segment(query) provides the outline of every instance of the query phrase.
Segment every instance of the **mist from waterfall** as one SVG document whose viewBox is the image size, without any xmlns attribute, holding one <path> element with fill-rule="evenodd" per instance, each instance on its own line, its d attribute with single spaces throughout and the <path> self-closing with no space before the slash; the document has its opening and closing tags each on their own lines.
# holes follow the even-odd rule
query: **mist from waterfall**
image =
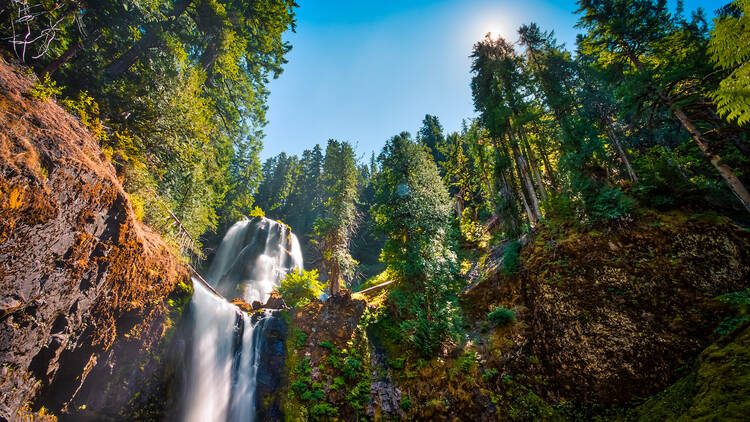
<svg viewBox="0 0 750 422">
<path fill-rule="evenodd" d="M 264 326 L 268 316 L 255 322 L 244 312 L 224 299 L 240 298 L 249 303 L 267 300 L 272 290 L 288 272 L 302 269 L 302 256 L 299 242 L 288 226 L 266 218 L 238 221 L 227 231 L 206 275 L 206 279 L 224 298 L 219 297 L 197 280 L 193 279 L 194 291 L 191 306 L 194 322 L 193 339 L 187 386 L 183 399 L 183 420 L 196 422 L 253 421 L 255 416 L 255 400 L 256 381 Z"/>
</svg>

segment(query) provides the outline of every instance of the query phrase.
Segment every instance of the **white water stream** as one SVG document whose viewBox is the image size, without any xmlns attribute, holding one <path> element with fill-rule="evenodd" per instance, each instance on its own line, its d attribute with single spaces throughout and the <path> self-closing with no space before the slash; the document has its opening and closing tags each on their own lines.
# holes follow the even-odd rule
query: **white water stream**
<svg viewBox="0 0 750 422">
<path fill-rule="evenodd" d="M 199 281 L 193 279 L 194 291 L 190 307 L 195 319 L 193 338 L 192 360 L 189 365 L 188 387 L 183 398 L 184 420 L 192 422 L 246 422 L 255 420 L 255 401 L 256 375 L 260 359 L 260 352 L 265 318 L 253 324 L 247 314 L 225 300 L 215 295 Z M 249 303 L 257 300 L 265 302 L 276 285 L 288 272 L 302 269 L 302 256 L 299 242 L 288 227 L 275 221 L 263 218 L 259 220 L 243 220 L 235 224 L 227 231 L 207 273 L 206 280 L 227 299 L 240 298 Z"/>
</svg>

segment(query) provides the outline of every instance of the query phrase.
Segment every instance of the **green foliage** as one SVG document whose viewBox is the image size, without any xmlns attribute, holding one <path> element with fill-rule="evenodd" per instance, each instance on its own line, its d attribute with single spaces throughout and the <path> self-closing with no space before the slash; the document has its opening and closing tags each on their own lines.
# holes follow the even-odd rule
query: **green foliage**
<svg viewBox="0 0 750 422">
<path fill-rule="evenodd" d="M 346 383 L 342 377 L 336 377 L 334 378 L 330 388 L 333 390 L 338 390 L 345 386 L 347 384 Z"/>
<path fill-rule="evenodd" d="M 478 365 L 477 361 L 478 357 L 477 353 L 472 351 L 468 351 L 465 353 L 456 360 L 456 364 L 459 370 L 465 373 L 470 374 L 476 369 Z"/>
<path fill-rule="evenodd" d="M 735 121 L 742 126 L 750 121 L 750 85 L 747 81 L 750 77 L 750 0 L 737 0 L 731 3 L 740 11 L 739 16 L 725 15 L 715 19 L 708 48 L 712 60 L 719 69 L 731 72 L 720 83 L 719 87 L 711 93 L 712 99 L 716 102 L 718 113 L 730 121 Z"/>
<path fill-rule="evenodd" d="M 278 287 L 275 288 L 282 297 L 287 305 L 294 308 L 302 307 L 321 296 L 326 287 L 325 283 L 321 283 L 318 279 L 318 274 L 317 270 L 303 271 L 294 271 L 288 274 L 284 279 L 280 281 Z"/>
<path fill-rule="evenodd" d="M 338 408 L 332 406 L 327 403 L 314 404 L 310 409 L 310 416 L 316 419 L 332 418 L 338 416 Z"/>
<path fill-rule="evenodd" d="M 318 344 L 322 347 L 324 347 L 328 349 L 333 352 L 335 351 L 335 348 L 333 344 L 329 341 L 322 341 Z"/>
<path fill-rule="evenodd" d="M 502 306 L 498 306 L 487 314 L 487 318 L 490 322 L 499 326 L 506 325 L 513 322 L 516 318 L 516 314 L 513 310 L 506 308 Z"/>
<path fill-rule="evenodd" d="M 718 297 L 718 300 L 722 302 L 734 305 L 741 305 L 750 306 L 750 288 L 744 290 L 725 294 Z"/>
<path fill-rule="evenodd" d="M 403 410 L 407 412 L 410 410 L 412 405 L 410 399 L 406 396 L 404 395 L 401 400 L 400 405 Z"/>
<path fill-rule="evenodd" d="M 345 359 L 341 371 L 345 378 L 350 379 L 355 379 L 362 370 L 363 369 L 363 365 L 361 361 L 355 358 L 350 356 Z"/>
<path fill-rule="evenodd" d="M 293 327 L 293 341 L 294 347 L 298 349 L 304 347 L 306 344 L 307 336 L 308 338 L 307 334 L 302 331 L 297 327 Z"/>
<path fill-rule="evenodd" d="M 750 321 L 750 317 L 746 316 L 739 317 L 735 316 L 728 316 L 723 319 L 718 326 L 713 332 L 719 335 L 725 335 L 733 331 L 738 327 L 748 321 Z"/>
<path fill-rule="evenodd" d="M 60 105 L 65 108 L 68 112 L 77 116 L 81 122 L 98 141 L 105 143 L 108 139 L 108 135 L 100 118 L 100 111 L 98 103 L 85 91 L 81 91 L 76 100 L 66 99 L 59 100 Z"/>
<path fill-rule="evenodd" d="M 442 342 L 455 340 L 460 330 L 461 317 L 456 302 L 456 293 L 460 287 L 455 250 L 455 237 L 451 223 L 451 208 L 448 196 L 432 158 L 423 147 L 411 141 L 409 133 L 403 133 L 390 139 L 379 157 L 380 169 L 376 179 L 376 202 L 372 211 L 378 231 L 388 236 L 380 257 L 399 284 L 389 295 L 389 299 L 395 306 L 396 314 L 391 316 L 397 321 L 403 338 L 417 349 L 423 356 L 432 356 Z"/>
<path fill-rule="evenodd" d="M 519 270 L 520 262 L 520 256 L 521 244 L 517 241 L 511 241 L 506 247 L 504 251 L 503 258 L 503 273 L 506 275 L 513 275 L 518 274 Z"/>
<path fill-rule="evenodd" d="M 259 206 L 255 206 L 247 215 L 251 218 L 262 218 L 266 217 L 264 212 Z"/>
<path fill-rule="evenodd" d="M 482 375 L 482 379 L 486 382 L 492 379 L 498 375 L 500 371 L 496 368 L 491 368 L 486 370 L 485 370 L 483 374 Z"/>
<path fill-rule="evenodd" d="M 62 93 L 63 87 L 58 86 L 56 82 L 50 78 L 49 74 L 45 74 L 42 78 L 36 80 L 32 86 L 29 93 L 35 99 L 39 101 L 45 101 Z"/>
</svg>

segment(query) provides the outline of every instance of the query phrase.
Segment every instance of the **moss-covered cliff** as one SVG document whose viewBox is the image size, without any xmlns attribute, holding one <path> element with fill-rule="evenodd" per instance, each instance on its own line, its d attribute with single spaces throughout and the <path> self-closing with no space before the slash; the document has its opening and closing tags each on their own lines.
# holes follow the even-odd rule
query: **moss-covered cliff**
<svg viewBox="0 0 750 422">
<path fill-rule="evenodd" d="M 29 410 L 82 419 L 105 420 L 115 418 L 145 386 L 158 367 L 157 358 L 191 293 L 188 273 L 156 234 L 136 220 L 128 199 L 112 167 L 95 140 L 79 122 L 51 101 L 38 101 L 29 94 L 31 82 L 7 64 L 0 62 L 0 365 L 0 420 L 14 420 Z"/>
<path fill-rule="evenodd" d="M 466 319 L 464 343 L 433 360 L 423 360 L 404 348 L 387 318 L 377 318 L 385 312 L 387 289 L 367 296 L 367 310 L 358 317 L 348 308 L 337 311 L 335 318 L 361 328 L 348 330 L 347 342 L 328 340 L 341 330 L 324 324 L 319 314 L 328 304 L 310 306 L 297 311 L 290 324 L 289 351 L 289 383 L 285 392 L 288 413 L 313 420 L 365 418 L 379 420 L 579 420 L 583 419 L 644 420 L 685 417 L 742 417 L 746 412 L 749 381 L 746 376 L 747 289 L 750 284 L 750 233 L 717 216 L 674 213 L 648 214 L 621 226 L 593 229 L 549 224 L 536 230 L 521 249 L 517 271 L 502 271 L 514 263 L 491 264 L 502 252 L 480 257 L 475 275 L 479 281 L 460 298 Z M 344 349 L 368 351 L 360 360 L 367 363 L 369 389 L 368 411 L 352 413 L 336 387 L 351 391 L 355 386 L 332 365 Z M 500 309 L 489 319 L 489 311 Z"/>
</svg>

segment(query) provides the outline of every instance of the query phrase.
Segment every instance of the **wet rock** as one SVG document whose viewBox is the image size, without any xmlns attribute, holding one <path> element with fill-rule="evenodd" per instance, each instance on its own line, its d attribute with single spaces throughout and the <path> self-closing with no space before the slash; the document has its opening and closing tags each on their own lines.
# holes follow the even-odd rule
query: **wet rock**
<svg viewBox="0 0 750 422">
<path fill-rule="evenodd" d="M 263 306 L 263 308 L 270 309 L 289 309 L 288 307 L 279 293 L 274 290 L 270 295 L 269 299 L 267 301 Z"/>
<path fill-rule="evenodd" d="M 279 421 L 284 420 L 281 409 L 279 393 L 282 382 L 282 373 L 279 369 L 285 366 L 285 344 L 288 327 L 283 318 L 273 315 L 261 321 L 256 329 L 263 329 L 262 334 L 259 359 L 260 357 L 256 381 L 256 405 L 257 413 L 256 420 L 271 421 Z"/>
</svg>

